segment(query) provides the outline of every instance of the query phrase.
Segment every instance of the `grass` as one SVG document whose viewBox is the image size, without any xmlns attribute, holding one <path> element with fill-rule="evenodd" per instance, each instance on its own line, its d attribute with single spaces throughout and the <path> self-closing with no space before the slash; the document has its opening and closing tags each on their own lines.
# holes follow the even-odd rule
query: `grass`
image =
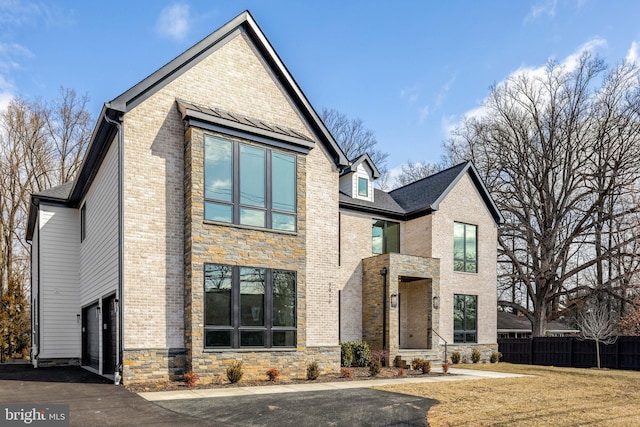
<svg viewBox="0 0 640 427">
<path fill-rule="evenodd" d="M 634 371 L 579 369 L 507 364 L 507 363 L 494 364 L 458 365 L 454 367 L 525 374 L 532 376 L 506 379 L 485 379 L 472 381 L 438 382 L 385 386 L 384 390 L 420 396 L 435 399 L 441 402 L 429 411 L 427 418 L 430 426 L 494 426 L 507 425 L 530 426 L 623 426 L 640 425 L 640 372 Z"/>
</svg>

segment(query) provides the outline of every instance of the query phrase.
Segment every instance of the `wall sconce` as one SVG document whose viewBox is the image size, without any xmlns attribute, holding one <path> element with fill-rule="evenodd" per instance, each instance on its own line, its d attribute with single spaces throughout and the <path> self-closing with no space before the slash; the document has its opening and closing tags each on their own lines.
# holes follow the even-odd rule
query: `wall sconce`
<svg viewBox="0 0 640 427">
<path fill-rule="evenodd" d="M 391 294 L 390 299 L 391 306 L 392 308 L 396 308 L 398 303 L 398 295 L 396 294 Z"/>
<path fill-rule="evenodd" d="M 432 302 L 433 309 L 438 310 L 440 307 L 440 297 L 438 296 L 434 296 Z"/>
<path fill-rule="evenodd" d="M 77 324 L 80 324 L 81 316 L 80 314 L 77 314 Z"/>
</svg>

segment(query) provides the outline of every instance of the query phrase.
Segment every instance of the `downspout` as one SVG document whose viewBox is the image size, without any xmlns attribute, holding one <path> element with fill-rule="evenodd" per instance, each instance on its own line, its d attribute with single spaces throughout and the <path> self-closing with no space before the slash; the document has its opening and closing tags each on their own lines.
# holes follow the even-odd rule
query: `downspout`
<svg viewBox="0 0 640 427">
<path fill-rule="evenodd" d="M 386 351 L 387 349 L 387 342 L 386 338 L 387 332 L 387 275 L 388 271 L 387 267 L 384 267 L 379 271 L 383 278 L 383 324 L 382 349 Z"/>
<path fill-rule="evenodd" d="M 33 300 L 30 301 L 31 321 L 31 325 L 32 329 L 31 333 L 32 337 L 31 348 L 31 361 L 35 368 L 37 368 L 37 357 L 39 354 L 39 339 L 35 340 L 38 344 L 34 349 L 34 335 L 39 336 L 39 327 L 35 328 L 36 324 L 35 321 L 36 317 L 35 316 Z M 32 241 L 25 240 L 30 248 L 30 289 L 33 290 L 33 248 Z M 39 299 L 39 294 L 40 286 L 38 286 L 38 296 L 35 298 Z M 38 267 L 38 277 L 41 270 Z M 38 307 L 40 305 L 38 300 Z M 38 284 L 39 282 L 39 276 L 38 278 Z"/>
<path fill-rule="evenodd" d="M 114 374 L 114 384 L 119 385 L 122 379 L 123 363 L 123 352 L 124 340 L 123 327 L 124 323 L 123 312 L 124 301 L 123 284 L 124 277 L 123 273 L 124 261 L 124 244 L 123 203 L 124 199 L 123 194 L 123 166 L 124 154 L 123 139 L 122 116 L 118 117 L 118 120 L 114 120 L 108 117 L 106 111 L 104 117 L 107 123 L 114 125 L 117 129 L 118 159 L 118 243 L 119 247 L 118 262 L 118 290 L 116 302 L 116 306 L 118 311 L 117 322 L 117 331 L 118 337 L 116 341 L 117 349 L 117 355 L 116 368 Z"/>
</svg>

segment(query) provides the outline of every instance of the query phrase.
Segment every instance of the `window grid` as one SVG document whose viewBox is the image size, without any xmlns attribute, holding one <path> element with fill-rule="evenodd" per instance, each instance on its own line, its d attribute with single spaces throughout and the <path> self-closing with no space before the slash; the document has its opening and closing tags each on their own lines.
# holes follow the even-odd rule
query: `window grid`
<svg viewBox="0 0 640 427">
<path fill-rule="evenodd" d="M 477 295 L 462 295 L 454 294 L 454 343 L 477 343 Z"/>
<path fill-rule="evenodd" d="M 296 187 L 297 165 L 296 156 L 282 153 L 268 148 L 263 148 L 211 136 L 205 135 L 204 153 L 205 173 L 205 209 L 204 216 L 205 220 L 287 231 L 297 231 L 297 191 Z"/>
<path fill-rule="evenodd" d="M 477 246 L 477 226 L 475 225 L 456 222 L 454 224 L 454 271 L 460 272 L 477 273 L 478 271 Z"/>
</svg>

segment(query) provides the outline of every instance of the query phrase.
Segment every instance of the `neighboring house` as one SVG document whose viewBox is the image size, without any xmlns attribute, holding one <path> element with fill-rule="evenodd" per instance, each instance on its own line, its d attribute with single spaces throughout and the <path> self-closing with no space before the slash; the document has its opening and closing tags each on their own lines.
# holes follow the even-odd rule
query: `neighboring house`
<svg viewBox="0 0 640 427">
<path fill-rule="evenodd" d="M 497 317 L 497 334 L 498 339 L 515 338 L 532 338 L 532 329 L 531 322 L 525 316 L 498 310 Z M 569 327 L 566 323 L 560 320 L 556 320 L 547 322 L 546 336 L 558 337 L 567 336 L 574 336 L 580 333 L 580 330 Z"/>
<path fill-rule="evenodd" d="M 263 376 L 266 368 L 277 367 L 290 377 L 304 377 L 308 362 L 317 361 L 324 372 L 339 370 L 341 340 L 365 339 L 373 349 L 387 348 L 392 356 L 442 358 L 443 340 L 465 352 L 476 346 L 487 354 L 496 349 L 496 232 L 502 219 L 473 166 L 468 162 L 388 193 L 373 188 L 378 171 L 367 155 L 349 162 L 248 11 L 243 13 L 103 107 L 76 181 L 32 195 L 27 237 L 32 244 L 33 365 L 79 364 L 98 373 L 128 382 L 174 379 L 189 369 L 203 376 L 221 375 L 233 360 L 243 360 L 247 377 Z"/>
</svg>

